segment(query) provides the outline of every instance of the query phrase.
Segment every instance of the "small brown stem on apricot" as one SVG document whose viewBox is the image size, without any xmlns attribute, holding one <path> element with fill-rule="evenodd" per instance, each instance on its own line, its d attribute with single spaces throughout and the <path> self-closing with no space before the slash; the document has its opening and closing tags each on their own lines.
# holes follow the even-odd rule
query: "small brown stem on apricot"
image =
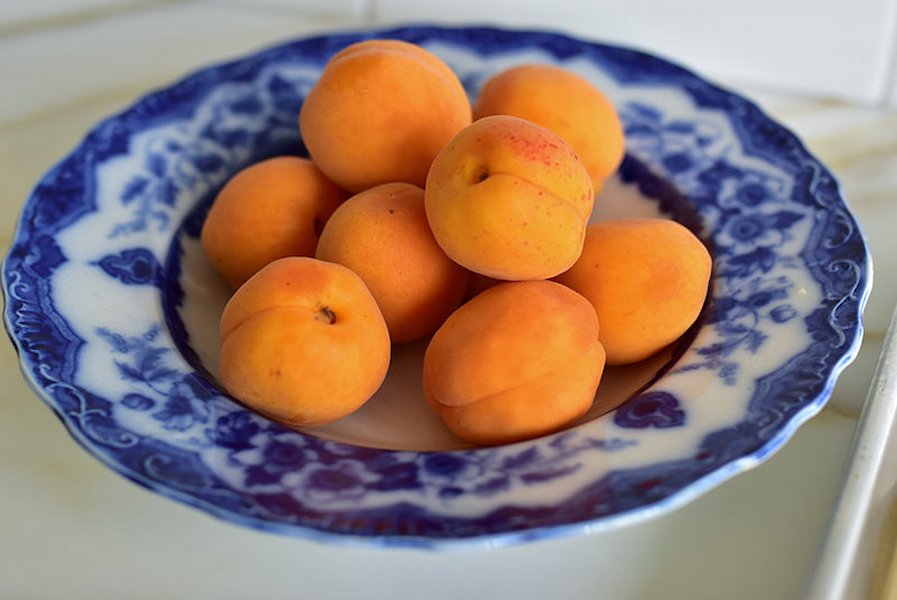
<svg viewBox="0 0 897 600">
<path fill-rule="evenodd" d="M 315 314 L 315 319 L 319 321 L 325 322 L 329 324 L 332 324 L 336 322 L 336 316 L 331 309 L 327 306 L 322 306 Z"/>
<path fill-rule="evenodd" d="M 490 173 L 488 167 L 483 166 L 476 179 L 476 183 L 481 183 L 490 177 Z"/>
</svg>

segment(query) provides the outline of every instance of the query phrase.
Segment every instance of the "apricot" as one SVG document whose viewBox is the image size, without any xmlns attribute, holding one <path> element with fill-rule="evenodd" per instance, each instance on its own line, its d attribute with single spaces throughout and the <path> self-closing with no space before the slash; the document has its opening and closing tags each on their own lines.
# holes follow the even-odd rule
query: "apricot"
<svg viewBox="0 0 897 600">
<path fill-rule="evenodd" d="M 583 415 L 591 406 L 604 369 L 605 353 L 598 339 L 599 328 L 594 309 L 586 299 L 569 288 L 551 281 L 532 280 L 517 282 L 502 282 L 484 291 L 455 311 L 432 337 L 424 356 L 423 387 L 426 400 L 455 435 L 474 444 L 501 444 L 529 438 L 559 430 Z"/>
<path fill-rule="evenodd" d="M 472 121 L 470 102 L 460 81 L 451 68 L 435 55 L 414 44 L 397 40 L 368 40 L 351 45 L 331 58 L 302 105 L 299 118 L 301 134 L 312 158 L 329 178 L 345 189 L 356 193 L 385 182 L 407 182 L 423 187 L 430 164 L 441 148 L 459 131 Z"/>
<path fill-rule="evenodd" d="M 459 132 L 434 159 L 426 183 L 425 205 L 429 224 L 437 241 L 449 257 L 471 271 L 501 280 L 547 279 L 565 271 L 579 258 L 594 199 L 591 178 L 573 149 L 558 135 L 545 128 L 515 117 L 503 115 L 482 118 Z"/>
<path fill-rule="evenodd" d="M 575 150 L 591 175 L 597 193 L 607 178 L 617 170 L 625 150 L 623 126 L 614 105 L 604 93 L 588 80 L 571 71 L 555 65 L 529 64 L 509 68 L 493 76 L 484 83 L 474 104 L 474 119 L 492 115 L 505 114 L 523 118 L 552 130 L 566 140 Z"/>
<path fill-rule="evenodd" d="M 338 419 L 358 409 L 376 392 L 385 378 L 390 361 L 391 349 L 387 328 L 374 299 L 361 279 L 348 268 L 309 257 L 287 257 L 272 262 L 250 278 L 227 302 L 220 321 L 220 379 L 230 394 L 251 408 L 275 420 L 294 426 L 318 425 Z"/>
<path fill-rule="evenodd" d="M 712 263 L 708 249 L 689 229 L 675 222 L 662 219 L 622 219 L 595 223 L 589 226 L 581 257 L 571 269 L 555 279 L 585 296 L 593 304 L 601 325 L 600 339 L 607 353 L 607 364 L 616 365 L 637 362 L 655 353 L 680 337 L 698 319 L 707 295 Z"/>
<path fill-rule="evenodd" d="M 394 343 L 407 342 L 432 333 L 460 303 L 465 292 L 468 272 L 446 256 L 433 237 L 426 218 L 423 189 L 408 183 L 389 183 L 371 188 L 350 198 L 334 212 L 321 234 L 316 254 L 316 258 L 341 264 L 353 270 L 364 280 L 380 308 Z"/>
<path fill-rule="evenodd" d="M 240 171 L 227 182 L 217 195 L 203 225 L 200 238 L 203 249 L 214 267 L 234 290 L 261 268 L 276 259 L 288 256 L 313 256 L 319 234 L 330 214 L 348 197 L 347 193 L 328 180 L 310 160 L 298 157 L 284 156 L 258 162 Z"/>
</svg>

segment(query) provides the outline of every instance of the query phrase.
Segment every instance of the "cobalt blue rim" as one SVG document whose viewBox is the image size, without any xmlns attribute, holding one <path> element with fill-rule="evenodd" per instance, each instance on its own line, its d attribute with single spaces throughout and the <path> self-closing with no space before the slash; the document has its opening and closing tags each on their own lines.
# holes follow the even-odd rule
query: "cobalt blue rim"
<svg viewBox="0 0 897 600">
<path fill-rule="evenodd" d="M 276 46 L 246 58 L 199 71 L 164 90 L 152 93 L 91 131 L 81 145 L 40 180 L 27 204 L 3 269 L 4 323 L 17 349 L 28 381 L 84 447 L 118 473 L 156 492 L 228 520 L 261 529 L 308 537 L 344 541 L 360 538 L 386 545 L 434 546 L 454 542 L 508 543 L 594 529 L 631 520 L 635 511 L 645 509 L 653 514 L 678 505 L 735 474 L 742 463 L 762 461 L 826 402 L 839 372 L 856 356 L 862 332 L 861 313 L 869 294 L 871 270 L 861 230 L 844 205 L 834 177 L 813 158 L 795 136 L 770 120 L 752 103 L 706 82 L 682 68 L 646 54 L 624 48 L 583 42 L 555 33 L 478 28 L 407 27 L 394 29 L 325 35 Z M 485 55 L 526 46 L 536 47 L 560 59 L 581 56 L 597 60 L 621 82 L 677 84 L 699 105 L 739 116 L 732 119 L 747 150 L 758 156 L 793 159 L 802 164 L 795 177 L 814 177 L 805 200 L 823 208 L 827 215 L 815 229 L 814 241 L 804 257 L 831 297 L 815 314 L 819 350 L 799 358 L 764 379 L 754 398 L 754 421 L 707 435 L 694 457 L 641 469 L 613 472 L 558 505 L 525 508 L 508 506 L 477 518 L 447 518 L 409 504 L 349 515 L 318 515 L 283 498 L 272 499 L 265 518 L 219 483 L 183 472 L 178 489 L 153 480 L 140 468 L 142 461 L 160 451 L 159 440 L 139 440 L 126 457 L 97 446 L 65 412 L 70 402 L 81 402 L 63 382 L 72 381 L 80 341 L 53 306 L 47 277 L 66 260 L 52 236 L 95 209 L 93 167 L 104 159 L 127 152 L 131 135 L 166 119 L 189 116 L 192 105 L 219 82 L 246 79 L 263 66 L 298 55 L 321 64 L 336 50 L 359 39 L 389 36 L 416 42 L 434 41 L 462 45 Z M 166 446 L 171 468 L 196 467 L 195 457 Z M 763 421 L 768 410 L 785 411 L 779 427 L 765 432 Z M 15 290 L 25 282 L 37 292 L 24 299 Z M 98 420 L 92 427 L 106 427 L 119 436 L 115 423 Z M 767 408 L 762 405 L 770 398 L 784 399 Z M 106 398 L 86 398 L 101 406 Z M 149 265 L 161 277 L 163 266 Z M 841 263 L 848 272 L 829 269 Z M 281 522 L 269 518 L 283 512 Z M 370 450 L 371 456 L 390 452 Z"/>
</svg>

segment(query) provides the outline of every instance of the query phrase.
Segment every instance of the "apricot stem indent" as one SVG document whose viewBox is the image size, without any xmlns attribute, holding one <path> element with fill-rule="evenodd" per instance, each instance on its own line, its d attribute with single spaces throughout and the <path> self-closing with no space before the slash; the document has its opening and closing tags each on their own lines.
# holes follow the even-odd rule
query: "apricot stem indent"
<svg viewBox="0 0 897 600">
<path fill-rule="evenodd" d="M 328 306 L 324 306 L 319 308 L 315 315 L 315 319 L 319 321 L 325 322 L 329 324 L 334 324 L 336 321 L 336 315 Z"/>
</svg>

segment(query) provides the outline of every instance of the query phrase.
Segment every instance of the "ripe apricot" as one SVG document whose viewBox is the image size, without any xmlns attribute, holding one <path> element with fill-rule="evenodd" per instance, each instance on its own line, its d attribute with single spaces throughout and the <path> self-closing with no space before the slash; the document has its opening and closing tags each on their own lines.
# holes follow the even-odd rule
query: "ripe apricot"
<svg viewBox="0 0 897 600">
<path fill-rule="evenodd" d="M 603 182 L 619 167 L 625 148 L 623 127 L 614 105 L 606 95 L 588 80 L 573 72 L 555 65 L 529 64 L 509 68 L 493 76 L 484 83 L 474 104 L 474 119 L 491 115 L 504 114 L 520 117 L 550 129 L 566 140 L 576 151 L 591 175 L 597 193 Z"/>
<path fill-rule="evenodd" d="M 316 254 L 316 258 L 341 264 L 353 270 L 364 280 L 378 304 L 386 322 L 393 342 L 400 343 L 416 339 L 433 332 L 460 303 L 465 291 L 468 272 L 446 256 L 433 237 L 428 225 L 424 208 L 424 190 L 409 183 L 390 183 L 371 188 L 350 198 L 334 212 L 321 234 Z"/>
<path fill-rule="evenodd" d="M 608 364 L 615 365 L 636 362 L 653 354 L 680 337 L 697 320 L 707 295 L 711 270 L 711 257 L 706 247 L 689 229 L 675 222 L 662 219 L 622 219 L 595 223 L 589 226 L 581 257 L 571 269 L 556 278 L 589 299 L 594 307 L 601 325 L 600 339 L 606 350 Z"/>
<path fill-rule="evenodd" d="M 355 193 L 382 183 L 407 182 L 423 187 L 430 164 L 441 148 L 459 131 L 471 122 L 471 107 L 465 91 L 457 76 L 441 59 L 417 45 L 397 40 L 368 40 L 351 45 L 331 58 L 302 105 L 299 118 L 301 134 L 313 160 L 337 184 Z"/>
<path fill-rule="evenodd" d="M 346 416 L 364 404 L 382 384 L 389 366 L 391 349 L 387 328 L 376 303 L 362 280 L 348 268 L 308 257 L 288 257 L 271 262 L 242 285 L 227 303 L 220 320 L 220 379 L 230 394 L 253 409 L 274 419 L 295 426 L 318 425 Z"/>
<path fill-rule="evenodd" d="M 604 369 L 605 353 L 598 340 L 599 328 L 594 309 L 586 299 L 570 289 L 551 281 L 536 280 L 500 283 L 484 291 L 454 312 L 433 336 L 424 355 L 423 388 L 427 402 L 457 436 L 475 444 L 500 444 L 529 438 L 556 431 L 583 415 L 592 403 Z"/>
<path fill-rule="evenodd" d="M 240 171 L 227 182 L 218 194 L 205 220 L 200 236 L 202 247 L 213 265 L 234 290 L 261 268 L 276 259 L 288 256 L 313 256 L 322 225 L 348 194 L 328 180 L 310 160 L 285 155 L 256 163 Z"/>
<path fill-rule="evenodd" d="M 480 119 L 458 133 L 442 150 L 433 162 L 427 179 L 425 201 L 428 221 L 436 239 L 448 256 L 471 271 L 502 280 L 544 279 L 557 275 L 570 267 L 579 256 L 594 200 L 591 178 L 572 148 L 556 134 L 545 128 L 515 117 L 501 115 Z"/>
</svg>

